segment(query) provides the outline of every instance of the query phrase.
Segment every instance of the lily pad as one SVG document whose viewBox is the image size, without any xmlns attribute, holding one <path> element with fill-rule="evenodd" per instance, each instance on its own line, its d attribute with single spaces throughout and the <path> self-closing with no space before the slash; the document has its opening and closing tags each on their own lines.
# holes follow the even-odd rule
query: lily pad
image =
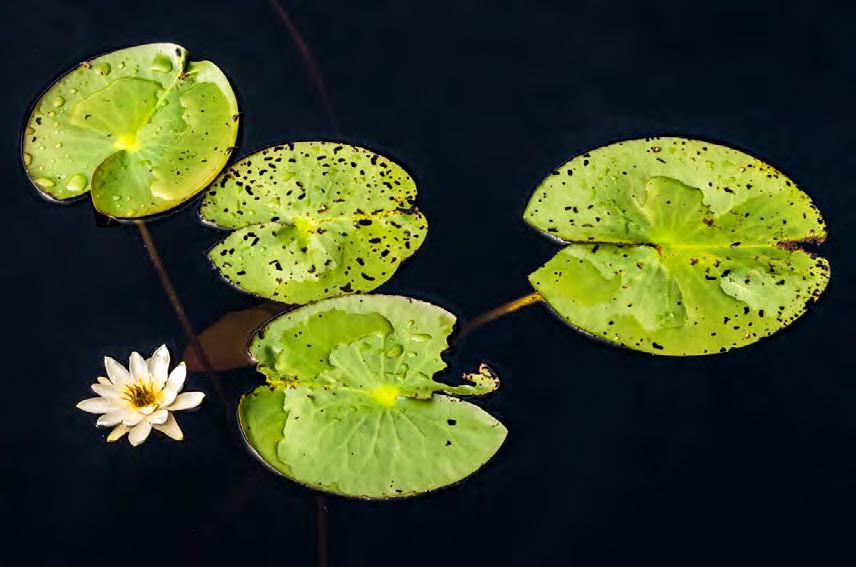
<svg viewBox="0 0 856 567">
<path fill-rule="evenodd" d="M 722 352 L 754 342 L 790 324 L 806 310 L 807 304 L 821 294 L 830 278 L 828 261 L 802 250 L 801 243 L 821 243 L 827 234 L 819 211 L 793 181 L 763 161 L 730 147 L 697 140 L 667 137 L 623 141 L 579 155 L 555 170 L 537 188 L 524 214 L 526 222 L 569 245 L 529 277 L 533 286 L 564 320 L 582 331 L 637 350 L 666 355 L 698 355 Z"/>
<path fill-rule="evenodd" d="M 102 213 L 117 218 L 140 218 L 169 210 L 190 199 L 210 183 L 226 163 L 232 151 L 238 128 L 238 110 L 236 98 L 227 79 L 217 66 L 208 61 L 192 62 L 183 47 L 168 42 L 138 46 L 111 52 L 82 63 L 55 82 L 37 101 L 28 120 L 23 139 L 24 165 L 32 181 L 45 196 L 60 201 L 69 200 L 90 192 L 96 209 Z"/>
<path fill-rule="evenodd" d="M 455 316 L 431 304 L 400 296 L 358 295 L 325 300 L 281 315 L 261 330 L 250 345 L 250 353 L 269 382 L 241 399 L 238 418 L 247 441 L 259 457 L 274 470 L 295 481 L 316 489 L 352 497 L 379 499 L 403 497 L 430 491 L 462 480 L 487 462 L 502 445 L 508 431 L 501 423 L 480 408 L 451 395 L 483 395 L 498 388 L 498 379 L 484 364 L 477 373 L 465 376 L 469 384 L 453 386 L 434 380 L 434 375 L 446 367 L 441 357 L 455 323 Z"/>
<path fill-rule="evenodd" d="M 398 165 L 386 158 L 363 148 L 330 142 L 299 142 L 269 147 L 245 157 L 223 172 L 204 197 L 200 212 L 202 219 L 218 227 L 234 231 L 209 251 L 209 259 L 225 279 L 243 291 L 285 303 L 298 304 L 344 294 L 371 291 L 389 279 L 403 261 L 419 248 L 427 232 L 427 221 L 415 206 L 416 186 L 412 178 Z"/>
</svg>

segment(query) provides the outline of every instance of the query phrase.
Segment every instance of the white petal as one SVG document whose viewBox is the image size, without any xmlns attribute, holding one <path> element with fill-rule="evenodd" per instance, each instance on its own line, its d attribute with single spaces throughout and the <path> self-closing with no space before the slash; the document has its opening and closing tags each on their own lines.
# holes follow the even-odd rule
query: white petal
<svg viewBox="0 0 856 567">
<path fill-rule="evenodd" d="M 165 409 L 172 411 L 176 411 L 188 409 L 198 406 L 202 401 L 204 397 L 204 393 L 200 392 L 185 392 L 178 395 L 170 406 Z"/>
<path fill-rule="evenodd" d="M 112 426 L 121 423 L 128 426 L 135 425 L 145 417 L 132 409 L 120 407 L 114 407 L 111 411 L 98 418 L 97 425 L 100 426 Z"/>
<path fill-rule="evenodd" d="M 161 345 L 152 355 L 148 362 L 148 369 L 158 389 L 162 388 L 166 382 L 168 377 L 168 370 L 170 359 L 169 351 L 165 345 Z"/>
<path fill-rule="evenodd" d="M 126 434 L 129 430 L 129 428 L 123 424 L 119 424 L 111 431 L 107 438 L 107 442 L 113 442 L 119 439 Z"/>
<path fill-rule="evenodd" d="M 173 414 L 169 412 L 167 421 L 162 424 L 156 424 L 152 427 L 173 439 L 179 441 L 183 440 L 183 433 L 178 424 Z"/>
<path fill-rule="evenodd" d="M 163 390 L 163 396 L 160 403 L 161 407 L 166 407 L 173 403 L 176 397 L 183 387 L 186 375 L 186 366 L 184 362 L 181 362 L 170 374 L 169 378 Z"/>
<path fill-rule="evenodd" d="M 149 380 L 149 373 L 147 364 L 141 355 L 134 351 L 130 356 L 129 367 L 131 378 L 136 382 L 141 382 Z"/>
<path fill-rule="evenodd" d="M 113 406 L 109 400 L 101 397 L 97 397 L 95 398 L 90 398 L 82 401 L 77 404 L 77 408 L 90 413 L 106 413 L 112 410 Z"/>
<path fill-rule="evenodd" d="M 110 379 L 115 385 L 122 385 L 128 383 L 130 380 L 130 376 L 127 369 L 116 361 L 110 357 L 105 356 L 104 360 L 105 368 Z"/>
<path fill-rule="evenodd" d="M 147 421 L 142 421 L 132 428 L 129 435 L 129 441 L 132 446 L 137 446 L 146 440 L 153 426 Z"/>
<path fill-rule="evenodd" d="M 173 403 L 178 393 L 168 388 L 164 388 L 162 391 L 162 396 L 159 403 L 160 407 L 167 407 Z"/>
<path fill-rule="evenodd" d="M 153 425 L 158 425 L 162 424 L 166 422 L 170 414 L 169 410 L 163 409 L 159 409 L 147 417 L 147 420 Z"/>
<path fill-rule="evenodd" d="M 186 366 L 184 362 L 179 363 L 169 375 L 165 388 L 170 390 L 176 394 L 181 391 L 184 385 L 186 374 Z"/>
<path fill-rule="evenodd" d="M 106 385 L 100 382 L 92 385 L 91 388 L 95 393 L 104 398 L 113 399 L 119 398 L 122 394 L 121 390 L 113 386 L 108 380 L 108 384 Z"/>
<path fill-rule="evenodd" d="M 99 417 L 96 423 L 97 426 L 106 427 L 110 427 L 115 426 L 122 423 L 126 410 L 119 410 L 117 411 L 112 411 L 104 414 Z"/>
<path fill-rule="evenodd" d="M 157 407 L 156 405 L 149 405 L 136 410 L 138 411 L 145 416 L 147 416 L 153 413 Z"/>
<path fill-rule="evenodd" d="M 112 385 L 112 383 L 108 378 L 101 376 L 100 375 L 97 379 L 98 383 L 105 385 Z"/>
<path fill-rule="evenodd" d="M 146 416 L 139 412 L 134 410 L 129 409 L 124 412 L 122 421 L 125 425 L 130 426 L 134 426 L 143 421 Z"/>
</svg>

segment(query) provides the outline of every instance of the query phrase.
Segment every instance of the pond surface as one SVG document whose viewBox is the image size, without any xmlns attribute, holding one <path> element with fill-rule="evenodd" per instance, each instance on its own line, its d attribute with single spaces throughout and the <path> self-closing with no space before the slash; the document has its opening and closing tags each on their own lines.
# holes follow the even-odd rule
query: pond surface
<svg viewBox="0 0 856 567">
<path fill-rule="evenodd" d="M 847 22 L 854 16 L 722 5 L 705 14 L 686 3 L 424 3 L 283 2 L 323 73 L 339 134 L 288 30 L 269 2 L 206 2 L 206 8 L 158 0 L 143 3 L 67 2 L 56 0 L 4 6 L 2 30 L 14 42 L 6 60 L 2 147 L 4 296 L 6 300 L 5 392 L 0 403 L 0 507 L 11 521 L 0 540 L 14 565 L 186 564 L 191 565 L 317 565 L 316 495 L 270 473 L 241 445 L 232 411 L 239 396 L 263 380 L 251 369 L 221 373 L 229 408 L 219 405 L 211 379 L 193 373 L 187 387 L 209 394 L 199 411 L 178 416 L 187 438 L 180 445 L 157 435 L 136 450 L 124 442 L 107 445 L 93 418 L 74 408 L 101 370 L 104 353 L 124 360 L 132 349 L 148 352 L 164 341 L 177 354 L 188 342 L 133 226 L 98 227 L 88 199 L 64 207 L 45 202 L 30 185 L 19 162 L 19 133 L 29 105 L 50 80 L 87 57 L 115 48 L 154 41 L 175 41 L 220 66 L 231 79 L 243 113 L 237 156 L 282 140 L 336 139 L 369 147 L 397 160 L 414 176 L 430 230 L 424 246 L 379 291 L 431 300 L 466 320 L 531 291 L 524 277 L 558 250 L 521 221 L 522 209 L 539 178 L 572 155 L 617 139 L 665 133 L 727 141 L 769 160 L 793 177 L 824 212 L 831 234 L 821 253 L 832 262 L 832 283 L 809 315 L 770 339 L 723 356 L 691 359 L 659 359 L 589 341 L 537 304 L 482 328 L 456 344 L 447 358 L 455 375 L 487 360 L 503 379 L 502 388 L 479 403 L 509 426 L 509 442 L 484 469 L 455 487 L 401 502 L 369 503 L 325 496 L 329 565 L 582 565 L 831 564 L 851 553 L 856 531 L 856 388 L 851 367 L 854 263 L 846 252 L 853 244 L 852 153 L 856 48 Z M 258 304 L 219 280 L 203 254 L 223 235 L 198 223 L 197 201 L 148 225 L 192 325 L 202 330 L 228 311 Z"/>
</svg>

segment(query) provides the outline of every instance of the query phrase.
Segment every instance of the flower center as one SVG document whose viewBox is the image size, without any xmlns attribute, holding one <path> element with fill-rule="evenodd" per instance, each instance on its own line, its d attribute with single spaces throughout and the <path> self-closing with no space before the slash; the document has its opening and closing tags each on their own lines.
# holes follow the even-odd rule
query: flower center
<svg viewBox="0 0 856 567">
<path fill-rule="evenodd" d="M 124 398 L 134 407 L 138 409 L 153 405 L 158 401 L 160 397 L 159 393 L 155 391 L 153 382 L 141 382 L 128 385 L 125 387 Z"/>
</svg>

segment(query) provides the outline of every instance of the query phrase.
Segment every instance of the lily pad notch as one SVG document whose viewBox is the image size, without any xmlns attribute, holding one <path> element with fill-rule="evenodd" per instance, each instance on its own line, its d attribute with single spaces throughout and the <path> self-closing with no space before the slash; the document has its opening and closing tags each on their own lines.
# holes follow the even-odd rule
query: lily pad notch
<svg viewBox="0 0 856 567">
<path fill-rule="evenodd" d="M 324 300 L 289 312 L 268 323 L 256 336 L 248 349 L 268 383 L 241 398 L 238 410 L 240 427 L 251 450 L 273 470 L 290 479 L 315 489 L 363 499 L 389 499 L 417 495 L 459 482 L 484 465 L 501 446 L 507 434 L 506 427 L 487 412 L 457 396 L 480 396 L 496 390 L 500 381 L 486 365 L 464 378 L 469 383 L 455 386 L 436 381 L 433 377 L 447 366 L 441 358 L 456 317 L 435 305 L 405 297 L 378 295 L 355 295 Z"/>
<path fill-rule="evenodd" d="M 95 208 L 101 213 L 119 219 L 135 219 L 162 213 L 187 201 L 206 187 L 226 164 L 233 150 L 239 125 L 237 100 L 227 78 L 216 65 L 208 61 L 189 61 L 184 47 L 169 43 L 156 43 L 121 49 L 85 61 L 61 77 L 44 92 L 35 104 L 26 124 L 22 142 L 23 162 L 28 176 L 42 195 L 56 201 L 69 201 L 90 192 Z"/>
<path fill-rule="evenodd" d="M 656 137 L 618 142 L 579 155 L 554 170 L 536 189 L 524 213 L 526 222 L 567 246 L 528 277 L 535 290 L 569 324 L 587 334 L 637 350 L 660 355 L 699 355 L 719 353 L 755 342 L 794 322 L 825 289 L 830 274 L 828 261 L 802 249 L 805 243 L 821 244 L 826 238 L 825 223 L 809 197 L 787 176 L 761 160 L 736 149 L 706 141 L 673 137 Z"/>
<path fill-rule="evenodd" d="M 214 267 L 226 281 L 246 292 L 283 303 L 302 304 L 335 296 L 372 291 L 393 276 L 399 265 L 420 247 L 427 233 L 427 221 L 415 204 L 417 190 L 413 179 L 402 167 L 385 157 L 364 148 L 335 142 L 311 141 L 280 144 L 262 149 L 239 160 L 220 175 L 205 194 L 200 209 L 200 218 L 208 224 L 231 232 L 210 250 L 208 256 Z"/>
</svg>

